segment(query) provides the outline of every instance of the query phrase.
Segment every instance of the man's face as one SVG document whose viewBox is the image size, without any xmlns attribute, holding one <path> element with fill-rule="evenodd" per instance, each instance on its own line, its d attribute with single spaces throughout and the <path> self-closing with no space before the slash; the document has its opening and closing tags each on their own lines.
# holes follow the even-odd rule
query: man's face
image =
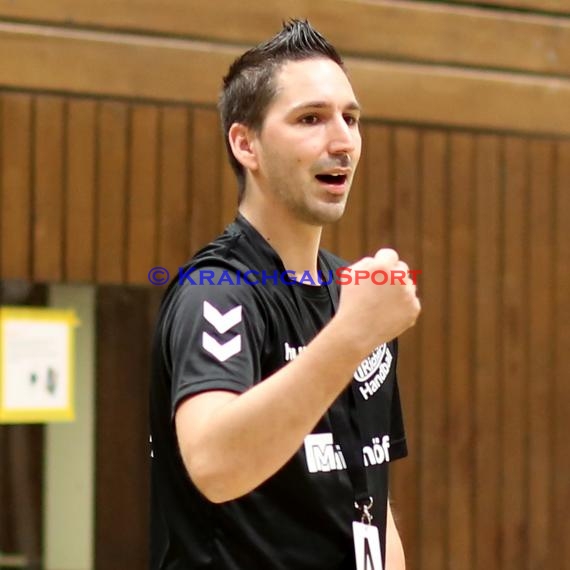
<svg viewBox="0 0 570 570">
<path fill-rule="evenodd" d="M 321 225 L 338 220 L 343 214 L 354 174 L 361 153 L 361 140 L 358 123 L 360 114 L 359 107 L 351 86 L 343 70 L 332 60 L 321 58 L 286 63 L 276 74 L 277 94 L 269 107 L 257 141 L 259 167 L 256 172 L 260 186 L 278 208 L 284 207 L 299 220 L 314 225 Z"/>
</svg>

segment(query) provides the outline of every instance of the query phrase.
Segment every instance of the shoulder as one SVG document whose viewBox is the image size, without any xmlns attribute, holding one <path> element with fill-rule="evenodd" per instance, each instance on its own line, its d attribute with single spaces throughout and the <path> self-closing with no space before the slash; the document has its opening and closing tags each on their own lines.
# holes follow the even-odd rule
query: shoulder
<svg viewBox="0 0 570 570">
<path fill-rule="evenodd" d="M 161 309 L 182 303 L 194 303 L 206 296 L 220 297 L 237 295 L 250 298 L 253 292 L 246 280 L 241 278 L 249 269 L 252 262 L 251 246 L 238 226 L 232 222 L 221 235 L 195 253 L 193 257 L 178 268 L 177 273 L 171 281 L 163 297 Z"/>
<path fill-rule="evenodd" d="M 169 298 L 161 308 L 159 329 L 166 354 L 190 355 L 194 358 L 201 354 L 209 359 L 211 354 L 221 362 L 225 362 L 228 352 L 248 354 L 244 346 L 257 347 L 262 346 L 270 320 L 266 304 L 259 301 L 257 288 L 241 279 L 236 270 L 226 266 L 205 265 L 192 273 L 193 284 L 187 279 L 173 287 Z"/>
<path fill-rule="evenodd" d="M 257 287 L 248 280 L 241 268 L 237 268 L 229 263 L 218 263 L 211 262 L 207 264 L 187 267 L 179 276 L 176 283 L 172 287 L 169 297 L 165 302 L 166 307 L 165 320 L 190 320 L 198 314 L 205 316 L 218 314 L 221 318 L 229 312 L 245 311 L 249 313 L 259 313 L 261 305 L 258 298 Z"/>
</svg>

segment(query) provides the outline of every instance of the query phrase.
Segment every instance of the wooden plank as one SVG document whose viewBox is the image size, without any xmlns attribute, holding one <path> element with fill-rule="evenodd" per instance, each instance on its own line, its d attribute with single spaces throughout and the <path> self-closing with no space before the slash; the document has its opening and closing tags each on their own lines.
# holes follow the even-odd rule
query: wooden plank
<svg viewBox="0 0 570 570">
<path fill-rule="evenodd" d="M 183 265 L 189 256 L 188 240 L 189 230 L 188 224 L 189 214 L 188 195 L 189 181 L 188 164 L 191 159 L 189 151 L 189 133 L 188 110 L 181 107 L 164 107 L 161 112 L 160 171 L 158 264 L 164 267 L 173 275 L 177 272 L 177 268 Z M 204 217 L 212 216 L 217 214 L 218 202 L 216 206 L 199 214 Z M 213 177 L 217 176 L 217 172 L 208 171 L 203 175 Z M 213 152 L 210 147 L 206 151 Z"/>
<path fill-rule="evenodd" d="M 11 532 L 14 526 L 11 521 L 12 514 L 15 510 L 10 506 L 12 501 L 13 494 L 8 476 L 8 464 L 9 426 L 0 426 L 0 504 L 4 505 L 0 513 L 0 536 L 2 536 L 2 549 L 7 552 L 12 552 L 16 550 L 11 536 Z M 0 291 L 0 303 L 5 304 L 2 293 Z"/>
<path fill-rule="evenodd" d="M 67 281 L 78 281 L 89 282 L 94 279 L 95 210 L 96 110 L 96 103 L 91 100 L 80 100 L 68 99 L 67 106 L 66 163 L 65 234 L 65 275 Z"/>
<path fill-rule="evenodd" d="M 365 231 L 364 246 L 367 254 L 372 255 L 379 249 L 383 247 L 393 247 L 394 241 L 394 201 L 391 144 L 392 140 L 390 127 L 376 125 L 371 123 L 364 126 L 364 142 L 369 148 L 367 161 L 365 165 L 366 170 L 365 207 Z"/>
<path fill-rule="evenodd" d="M 450 139 L 449 194 L 450 217 L 449 242 L 449 277 L 451 281 L 449 295 L 449 317 L 448 364 L 449 368 L 448 397 L 449 430 L 448 437 L 448 499 L 449 567 L 469 570 L 473 565 L 472 551 L 475 547 L 473 533 L 472 505 L 474 460 L 473 447 L 474 442 L 473 423 L 472 363 L 473 345 L 472 330 L 474 299 L 473 268 L 474 208 L 473 195 L 474 151 L 473 136 L 469 134 L 453 134 Z"/>
<path fill-rule="evenodd" d="M 422 134 L 421 155 L 421 199 L 422 273 L 418 277 L 418 289 L 422 303 L 420 356 L 421 362 L 421 378 L 419 384 L 421 412 L 419 417 L 421 437 L 419 441 L 421 464 L 418 475 L 420 479 L 420 500 L 418 516 L 421 527 L 421 544 L 420 561 L 417 567 L 423 570 L 439 570 L 446 567 L 448 547 L 447 495 L 448 473 L 443 467 L 448 463 L 447 445 L 442 444 L 448 440 L 447 417 L 448 379 L 445 350 L 448 340 L 445 317 L 450 288 L 446 241 L 449 193 L 446 168 L 449 158 L 448 137 L 444 132 L 431 131 Z"/>
<path fill-rule="evenodd" d="M 5 279 L 16 278 L 28 280 L 31 276 L 31 222 L 29 213 L 31 208 L 31 154 L 32 116 L 31 97 L 27 95 L 4 93 L 1 102 L 1 165 L 0 180 L 1 184 L 0 209 L 0 278 Z"/>
<path fill-rule="evenodd" d="M 124 282 L 126 267 L 126 211 L 127 137 L 128 110 L 126 104 L 115 102 L 102 102 L 99 107 L 98 120 L 98 145 L 97 149 L 98 161 L 96 199 L 97 208 L 96 219 L 96 282 L 120 284 Z"/>
<path fill-rule="evenodd" d="M 502 557 L 500 568 L 524 568 L 528 557 L 528 515 L 526 491 L 528 482 L 527 457 L 526 447 L 528 402 L 527 395 L 527 356 L 528 352 L 527 331 L 527 268 L 528 252 L 525 237 L 528 233 L 528 191 L 527 187 L 528 171 L 528 152 L 526 140 L 508 137 L 505 142 L 504 166 L 503 249 L 502 255 L 503 275 L 502 291 L 501 332 L 503 340 L 501 400 L 502 434 Z"/>
<path fill-rule="evenodd" d="M 204 109 L 195 109 L 192 113 L 192 151 L 190 179 L 191 181 L 189 222 L 190 252 L 194 252 L 205 245 L 219 233 L 221 223 L 219 215 L 220 185 L 220 147 L 222 143 L 216 111 Z"/>
<path fill-rule="evenodd" d="M 407 440 L 410 457 L 402 462 L 396 462 L 393 467 L 392 487 L 395 504 L 395 510 L 401 521 L 402 536 L 410 566 L 417 567 L 421 547 L 418 521 L 419 503 L 418 469 L 420 465 L 419 456 L 419 382 L 420 374 L 418 354 L 420 328 L 416 326 L 402 337 L 399 345 L 398 376 L 406 424 Z M 416 129 L 406 128 L 395 128 L 394 133 L 394 168 L 395 246 L 401 258 L 412 268 L 418 268 L 420 264 L 420 257 L 418 231 L 419 225 L 419 136 Z"/>
<path fill-rule="evenodd" d="M 503 8 L 515 8 L 532 11 L 537 11 L 550 12 L 556 14 L 570 14 L 570 0 L 479 0 L 475 3 L 479 4 L 493 6 Z M 474 0 L 453 0 L 456 2 L 467 4 L 475 4 Z"/>
<path fill-rule="evenodd" d="M 79 32 L 48 27 L 0 23 L 0 53 L 11 53 L 13 57 L 5 58 L 0 69 L 0 84 L 25 89 L 29 88 L 124 97 L 134 97 L 198 103 L 215 103 L 222 78 L 233 59 L 241 50 L 221 47 L 211 43 L 123 35 L 101 32 Z"/>
<path fill-rule="evenodd" d="M 529 212 L 529 255 L 528 259 L 529 343 L 532 348 L 529 352 L 529 380 L 528 451 L 530 459 L 528 498 L 529 514 L 528 519 L 529 523 L 528 544 L 530 566 L 536 568 L 557 567 L 549 558 L 551 549 L 550 473 L 552 468 L 552 432 L 551 428 L 553 379 L 554 375 L 552 341 L 554 331 L 553 322 L 553 295 L 543 293 L 550 290 L 553 282 L 554 212 L 553 206 L 554 176 L 554 147 L 551 141 L 531 141 L 530 147 Z"/>
<path fill-rule="evenodd" d="M 157 263 L 157 239 L 158 171 L 158 125 L 159 113 L 156 106 L 144 105 L 135 105 L 132 109 L 132 124 L 130 132 L 129 189 L 128 211 L 127 274 L 126 279 L 128 284 L 148 284 L 148 273 Z"/>
<path fill-rule="evenodd" d="M 23 562 L 22 568 L 38 568 L 42 566 L 41 559 L 43 549 L 42 516 L 42 506 L 45 499 L 43 491 L 44 439 L 44 425 L 0 425 L 0 505 L 0 543 L 4 553 L 14 553 L 14 556 L 0 554 L 0 568 L 10 568 L 9 563 Z M 10 295 L 7 287 L 0 287 L 0 305 L 17 305 L 31 307 L 45 307 L 47 300 L 47 288 L 40 285 L 35 285 L 17 299 Z"/>
<path fill-rule="evenodd" d="M 350 76 L 365 112 L 365 116 L 374 118 L 475 128 L 523 131 L 527 132 L 563 134 L 570 130 L 570 107 L 567 103 L 570 93 L 570 83 L 562 80 L 524 77 L 491 72 L 456 70 L 451 68 L 349 60 Z M 475 100 L 485 100 L 485 105 L 475 104 Z M 543 105 L 552 106 L 548 111 Z"/>
<path fill-rule="evenodd" d="M 155 299 L 156 290 L 131 287 L 99 287 L 97 293 L 97 358 L 96 431 L 97 435 L 95 491 L 98 505 L 105 505 L 96 509 L 94 538 L 95 570 L 115 568 L 149 568 L 148 549 L 140 547 L 147 542 L 149 523 L 148 494 L 149 484 L 148 453 L 148 383 L 150 376 L 150 360 L 148 356 L 152 328 L 149 324 L 148 308 L 149 296 Z"/>
<path fill-rule="evenodd" d="M 419 265 L 419 239 L 418 235 L 419 221 L 419 165 L 420 149 L 419 130 L 406 127 L 396 127 L 394 131 L 394 195 L 396 242 L 401 258 L 409 264 L 410 268 Z"/>
<path fill-rule="evenodd" d="M 64 103 L 61 97 L 42 96 L 35 99 L 34 158 L 33 174 L 34 178 L 33 199 L 33 279 L 38 282 L 56 282 L 62 280 L 63 262 L 62 248 L 63 234 L 63 215 L 64 203 L 63 180 L 64 116 Z"/>
<path fill-rule="evenodd" d="M 341 52 L 385 59 L 409 59 L 417 61 L 444 62 L 460 65 L 521 70 L 539 73 L 570 74 L 570 28 L 564 20 L 492 10 L 429 2 L 409 2 L 394 0 L 377 0 L 373 2 L 362 0 L 289 0 L 286 4 L 278 0 L 224 0 L 213 3 L 201 3 L 198 9 L 181 0 L 167 2 L 136 0 L 53 0 L 49 2 L 38 0 L 0 0 L 0 16 L 72 26 L 103 27 L 206 39 L 224 43 L 255 44 L 268 38 L 278 31 L 279 23 L 293 16 L 309 19 Z M 550 5 L 554 12 L 556 0 L 527 0 L 531 8 L 533 3 Z M 233 26 L 224 26 L 220 21 L 220 12 Z M 558 3 L 562 13 L 565 8 Z"/>
<path fill-rule="evenodd" d="M 3 187 L 3 181 L 2 172 L 4 171 L 3 166 L 4 153 L 3 150 L 5 143 L 5 137 L 3 126 L 3 101 L 0 94 L 0 280 L 2 279 L 3 275 L 2 267 L 3 269 L 2 256 L 3 252 L 2 243 L 2 239 L 4 235 L 3 228 L 3 217 L 2 213 L 3 209 L 3 196 L 4 192 Z M 1 483 L 2 485 L 1 475 L 0 476 L 0 500 L 1 498 L 2 490 Z M 2 518 L 0 515 L 0 530 L 2 527 Z"/>
<path fill-rule="evenodd" d="M 475 343 L 474 348 L 475 368 L 474 372 L 475 452 L 475 485 L 477 490 L 474 497 L 474 531 L 477 545 L 484 545 L 475 548 L 474 570 L 487 570 L 491 568 L 500 568 L 501 527 L 500 522 L 501 481 L 500 474 L 501 443 L 500 390 L 501 379 L 500 358 L 501 338 L 499 320 L 501 290 L 499 277 L 502 271 L 500 254 L 501 238 L 502 203 L 501 196 L 501 153 L 500 140 L 495 136 L 480 135 L 476 137 L 476 159 L 474 179 L 476 225 L 475 230 L 475 320 L 474 327 Z"/>
<path fill-rule="evenodd" d="M 42 552 L 42 473 L 44 446 L 44 431 L 42 426 L 24 425 L 5 426 L 9 440 L 6 468 L 9 474 L 11 481 L 12 508 L 10 510 L 13 514 L 12 522 L 14 535 L 14 543 L 17 547 L 17 551 L 27 562 L 26 567 L 38 566 L 41 560 Z"/>
<path fill-rule="evenodd" d="M 569 410 L 570 392 L 568 356 L 570 352 L 570 322 L 568 318 L 570 293 L 570 241 L 568 237 L 568 223 L 570 216 L 570 142 L 562 142 L 557 145 L 555 211 L 555 224 L 556 254 L 554 258 L 554 288 L 555 292 L 554 307 L 556 317 L 554 343 L 555 356 L 554 391 L 554 468 L 551 473 L 553 492 L 553 539 L 552 544 L 556 554 L 556 565 L 563 570 L 570 570 L 570 519 L 568 515 L 570 508 L 570 487 L 568 483 L 568 473 L 570 473 L 570 447 L 568 443 L 568 435 L 570 431 L 570 415 Z"/>
<path fill-rule="evenodd" d="M 22 89 L 40 89 L 125 97 L 132 97 L 209 104 L 216 102 L 221 79 L 234 57 L 241 53 L 241 49 L 193 41 L 127 36 L 98 32 L 73 32 L 67 30 L 10 24 L 0 24 L 0 52 L 11 53 L 0 68 L 0 83 Z M 347 66 L 356 91 L 360 96 L 367 118 L 384 119 L 489 129 L 506 129 L 526 132 L 570 134 L 570 80 L 539 77 L 421 65 L 347 58 Z M 485 101 L 485 105 L 473 105 L 474 98 Z"/>
</svg>

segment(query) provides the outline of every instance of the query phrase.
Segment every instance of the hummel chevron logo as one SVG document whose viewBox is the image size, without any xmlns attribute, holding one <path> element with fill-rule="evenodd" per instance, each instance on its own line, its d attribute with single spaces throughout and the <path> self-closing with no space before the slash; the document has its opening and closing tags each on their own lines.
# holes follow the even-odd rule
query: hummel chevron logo
<svg viewBox="0 0 570 570">
<path fill-rule="evenodd" d="M 212 305 L 208 302 L 204 300 L 203 309 L 203 314 L 205 319 L 214 326 L 219 333 L 222 334 L 226 332 L 231 328 L 241 322 L 242 318 L 242 306 L 240 305 L 230 310 L 225 314 L 223 315 Z"/>
<path fill-rule="evenodd" d="M 207 333 L 204 332 L 202 339 L 203 348 L 221 362 L 224 362 L 241 351 L 241 335 L 237 335 L 229 341 L 223 344 L 219 343 L 217 340 Z"/>
<path fill-rule="evenodd" d="M 203 313 L 205 320 L 212 324 L 218 333 L 223 334 L 242 321 L 242 306 L 239 305 L 223 314 L 207 301 L 204 301 L 203 308 Z M 205 350 L 211 354 L 221 362 L 224 362 L 241 351 L 241 335 L 238 334 L 228 341 L 222 344 L 208 333 L 204 332 L 202 338 L 202 345 Z"/>
</svg>

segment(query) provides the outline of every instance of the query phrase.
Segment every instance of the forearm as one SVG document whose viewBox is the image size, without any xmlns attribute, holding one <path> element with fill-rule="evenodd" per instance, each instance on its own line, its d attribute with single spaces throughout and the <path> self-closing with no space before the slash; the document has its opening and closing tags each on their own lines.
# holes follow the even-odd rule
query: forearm
<svg viewBox="0 0 570 570">
<path fill-rule="evenodd" d="M 213 502 L 222 502 L 236 498 L 252 490 L 272 475 L 288 461 L 302 444 L 304 438 L 312 429 L 348 383 L 359 363 L 366 354 L 366 349 L 357 347 L 344 327 L 333 320 L 297 358 L 265 380 L 241 395 L 226 394 L 227 398 L 220 406 L 219 399 L 212 405 L 210 414 L 202 411 L 210 405 L 207 394 L 197 396 L 201 401 L 191 399 L 184 403 L 176 418 L 178 434 L 191 429 L 194 437 L 188 442 L 181 441 L 181 451 L 190 476 L 201 491 Z M 185 421 L 192 421 L 192 425 L 183 426 Z M 214 392 L 211 399 L 219 398 Z"/>
</svg>

